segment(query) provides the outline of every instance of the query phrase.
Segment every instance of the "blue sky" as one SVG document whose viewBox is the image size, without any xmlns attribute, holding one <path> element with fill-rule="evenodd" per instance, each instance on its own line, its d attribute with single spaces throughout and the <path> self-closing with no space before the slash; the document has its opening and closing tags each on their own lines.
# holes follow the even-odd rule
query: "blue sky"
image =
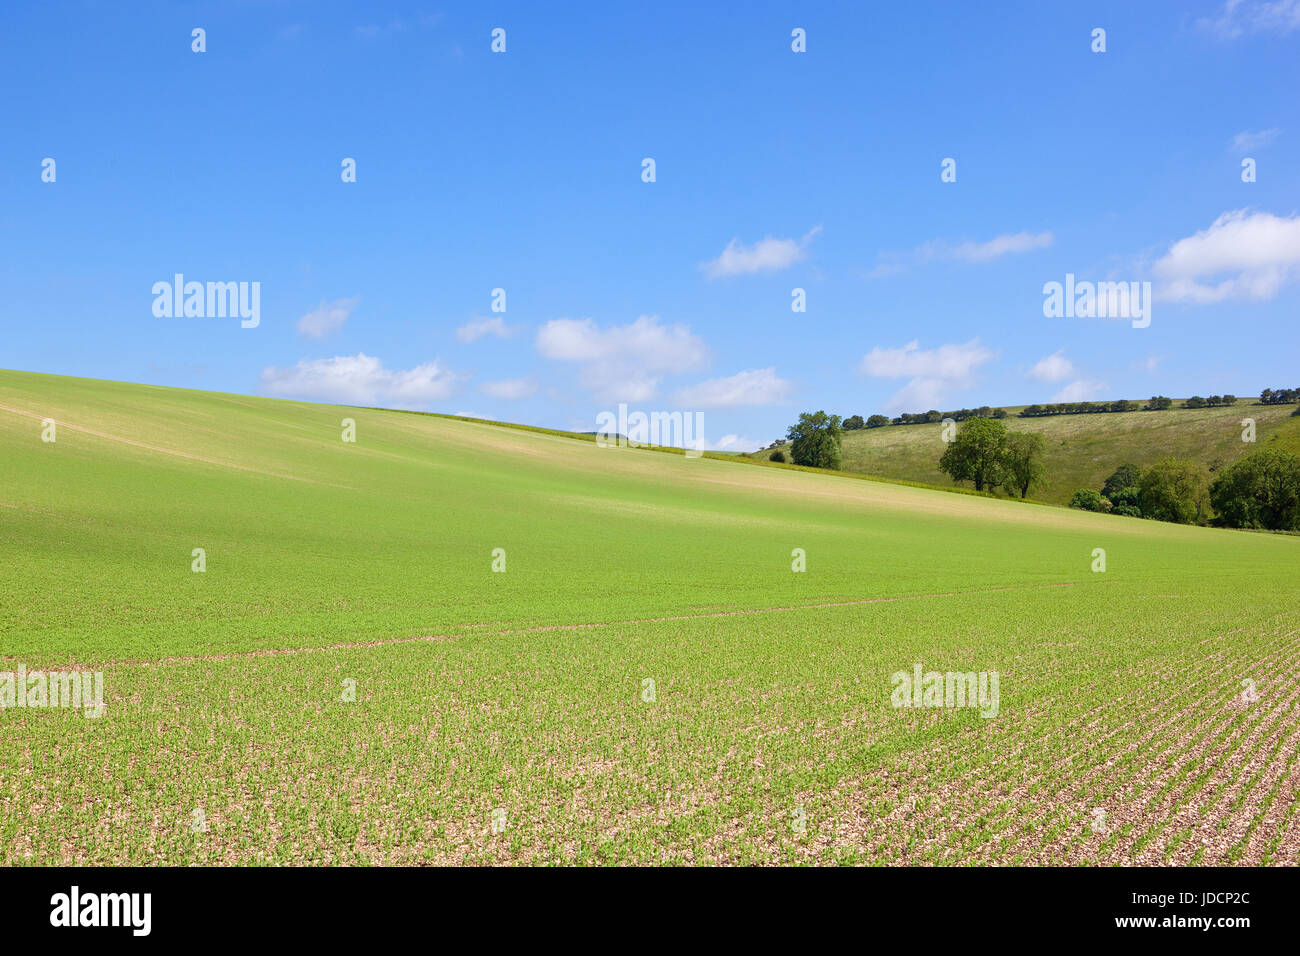
<svg viewBox="0 0 1300 956">
<path fill-rule="evenodd" d="M 576 3 L 568 14 L 543 4 L 345 4 L 285 2 L 143 4 L 9 3 L 0 8 L 4 130 L 0 161 L 0 313 L 5 332 L 0 367 L 215 390 L 436 410 L 587 431 L 621 400 L 635 409 L 703 411 L 710 446 L 746 450 L 777 438 L 800 411 L 822 408 L 847 415 L 1080 399 L 1237 392 L 1299 385 L 1300 215 L 1300 1 L 1000 4 Z M 1152 281 L 1151 325 L 1137 329 L 1125 318 L 1045 318 L 1043 286 L 1070 273 L 1082 281 Z M 260 282 L 260 320 L 154 316 L 152 286 L 179 273 L 187 280 Z M 193 28 L 206 30 L 206 53 L 191 51 Z M 491 52 L 493 28 L 506 30 L 506 52 Z M 341 181 L 343 158 L 356 159 L 356 182 Z M 943 159 L 956 160 L 956 182 L 940 181 Z M 806 30 L 806 53 L 791 50 L 793 28 Z M 806 290 L 806 312 L 792 312 L 792 289 Z M 1256 160 L 1256 182 L 1241 181 L 1245 157 Z M 1091 51 L 1096 27 L 1106 30 L 1106 52 Z M 505 288 L 505 313 L 491 311 L 495 288 Z M 55 160 L 55 182 L 42 182 L 43 159 Z M 645 157 L 655 159 L 655 182 L 642 181 Z"/>
</svg>

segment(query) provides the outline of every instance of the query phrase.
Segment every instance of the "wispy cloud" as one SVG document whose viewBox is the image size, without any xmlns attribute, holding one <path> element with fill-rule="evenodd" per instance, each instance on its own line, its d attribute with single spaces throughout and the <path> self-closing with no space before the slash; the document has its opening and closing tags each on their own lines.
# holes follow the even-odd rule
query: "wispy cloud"
<svg viewBox="0 0 1300 956">
<path fill-rule="evenodd" d="M 1300 0 L 1227 0 L 1216 16 L 1202 18 L 1197 21 L 1201 27 L 1224 39 L 1234 39 L 1247 34 L 1265 33 L 1284 35 L 1300 28 Z"/>
<path fill-rule="evenodd" d="M 711 279 L 730 276 L 782 270 L 805 257 L 808 244 L 823 229 L 819 224 L 799 239 L 780 239 L 767 237 L 747 247 L 734 237 L 717 258 L 701 264 L 702 268 Z"/>
<path fill-rule="evenodd" d="M 931 350 L 921 350 L 917 339 L 900 348 L 886 349 L 876 347 L 861 360 L 858 371 L 870 377 L 891 379 L 906 378 L 910 379 L 887 403 L 886 410 L 926 410 L 938 406 L 952 390 L 968 387 L 974 383 L 974 373 L 979 367 L 996 358 L 997 353 L 981 345 L 978 338 L 962 344 L 946 344 Z"/>
<path fill-rule="evenodd" d="M 1023 231 L 1018 233 L 1001 235 L 982 243 L 972 242 L 965 242 L 951 249 L 950 257 L 959 260 L 978 263 L 990 261 L 1009 254 L 1020 253 L 1048 247 L 1052 245 L 1055 236 L 1049 231 L 1031 233 Z M 939 258 L 945 257 L 940 250 Z"/>
<path fill-rule="evenodd" d="M 718 439 L 716 443 L 705 442 L 706 447 L 710 450 L 720 451 L 733 453 L 748 452 L 764 447 L 764 443 L 738 434 L 727 434 Z"/>
<path fill-rule="evenodd" d="M 877 263 L 865 274 L 867 279 L 880 279 L 906 272 L 912 267 L 934 261 L 955 261 L 979 264 L 990 262 L 1008 255 L 1027 252 L 1051 246 L 1055 240 L 1052 231 L 1034 233 L 1022 231 L 1014 234 L 1002 234 L 983 242 L 967 241 L 955 244 L 949 241 L 940 239 L 929 240 L 909 252 L 884 252 L 879 255 Z"/>
<path fill-rule="evenodd" d="M 1231 143 L 1231 151 L 1236 152 L 1243 152 L 1256 150 L 1267 146 L 1273 142 L 1281 132 L 1277 127 L 1255 132 L 1243 131 L 1235 135 Z"/>
<path fill-rule="evenodd" d="M 341 329 L 360 301 L 359 297 L 337 299 L 331 302 L 323 300 L 316 309 L 304 315 L 297 321 L 297 332 L 304 337 L 318 339 L 324 338 Z"/>
<path fill-rule="evenodd" d="M 490 335 L 500 338 L 509 338 L 517 331 L 517 327 L 508 326 L 500 316 L 486 318 L 477 318 L 457 328 L 456 333 L 458 341 L 465 344 L 471 343 L 482 337 Z"/>
<path fill-rule="evenodd" d="M 261 387 L 266 394 L 307 400 L 359 405 L 408 407 L 424 405 L 450 396 L 464 376 L 454 373 L 436 360 L 405 370 L 388 370 L 378 358 L 359 353 L 354 356 L 341 356 L 319 359 L 305 359 L 288 368 L 265 367 L 261 374 Z"/>
<path fill-rule="evenodd" d="M 547 322 L 538 330 L 536 344 L 538 352 L 546 358 L 579 363 L 579 381 L 599 399 L 611 401 L 643 401 L 653 396 L 664 376 L 703 367 L 708 357 L 708 350 L 703 340 L 681 324 L 663 326 L 657 316 L 641 316 L 632 323 L 603 329 L 590 319 L 558 319 Z"/>
<path fill-rule="evenodd" d="M 1168 300 L 1200 304 L 1209 304 L 1235 299 L 1265 300 L 1273 298 L 1283 286 L 1300 274 L 1300 214 L 1285 218 L 1264 212 L 1252 212 L 1242 209 L 1223 213 L 1206 229 L 1174 242 L 1167 253 L 1154 264 L 1153 273 L 1160 282 L 1156 289 L 1157 295 Z"/>
<path fill-rule="evenodd" d="M 711 379 L 679 390 L 674 399 L 675 403 L 683 407 L 700 408 L 753 406 L 782 403 L 787 400 L 793 384 L 777 376 L 774 366 L 763 369 L 747 370 L 728 377 Z"/>
</svg>

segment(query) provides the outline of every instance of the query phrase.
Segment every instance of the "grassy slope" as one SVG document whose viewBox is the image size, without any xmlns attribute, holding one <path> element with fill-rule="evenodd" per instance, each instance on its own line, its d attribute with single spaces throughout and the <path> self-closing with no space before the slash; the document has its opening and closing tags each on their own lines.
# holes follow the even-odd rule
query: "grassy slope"
<svg viewBox="0 0 1300 956">
<path fill-rule="evenodd" d="M 1193 410 L 1175 408 L 1160 412 L 1109 413 L 1024 419 L 1015 417 L 1018 407 L 1004 421 L 1011 430 L 1040 432 L 1047 442 L 1047 483 L 1032 496 L 1038 500 L 1066 504 L 1075 490 L 1082 488 L 1100 489 L 1106 477 L 1121 464 L 1130 462 L 1144 467 L 1167 455 L 1199 460 L 1212 468 L 1226 466 L 1248 451 L 1274 443 L 1300 454 L 1300 418 L 1289 418 L 1296 405 L 1262 406 L 1241 400 L 1236 406 Z M 845 470 L 938 485 L 951 485 L 951 481 L 937 467 L 942 452 L 941 425 L 890 426 L 846 432 L 843 446 Z M 1256 420 L 1256 445 L 1242 443 L 1240 421 L 1248 416 Z M 763 451 L 753 456 L 764 459 L 771 453 Z"/>
<path fill-rule="evenodd" d="M 589 442 L 450 419 L 0 371 L 0 670 L 76 663 L 105 669 L 108 716 L 98 721 L 53 711 L 0 711 L 0 862 L 506 861 L 1033 860 L 1160 861 L 1186 845 L 1175 804 L 1118 826 L 1125 805 L 1170 779 L 1194 797 L 1176 741 L 1223 712 L 1230 739 L 1197 779 L 1202 792 L 1235 796 L 1241 786 L 1229 765 L 1266 743 L 1283 773 L 1252 780 L 1230 841 L 1207 860 L 1294 858 L 1292 739 L 1265 733 L 1295 720 L 1296 539 L 1183 527 L 728 462 L 596 447 Z M 889 674 L 918 660 L 939 670 L 1000 670 L 1002 715 L 891 709 Z M 1249 712 L 1231 709 L 1243 675 L 1257 679 L 1266 704 Z M 1118 815 L 1107 841 L 1090 837 L 1088 808 L 1100 802 Z M 43 417 L 61 422 L 56 444 L 39 441 Z M 357 419 L 358 443 L 339 441 L 341 418 Z M 207 548 L 208 572 L 191 573 L 191 548 Z M 790 573 L 793 547 L 807 550 L 808 573 Z M 494 547 L 507 549 L 508 573 L 489 571 Z M 507 833 L 491 833 L 491 810 L 508 810 Z M 1107 573 L 1089 571 L 1095 547 L 1107 549 Z M 204 808 L 210 831 L 191 833 L 193 809 Z M 357 680 L 357 702 L 340 701 L 342 680 Z M 807 817 L 807 834 L 788 826 L 796 808 Z M 329 648 L 439 635 L 438 640 Z M 658 685 L 653 703 L 641 698 L 645 678 Z M 1031 774 L 1035 793 L 1012 797 Z M 1173 735 L 1133 736 L 1165 725 Z"/>
</svg>

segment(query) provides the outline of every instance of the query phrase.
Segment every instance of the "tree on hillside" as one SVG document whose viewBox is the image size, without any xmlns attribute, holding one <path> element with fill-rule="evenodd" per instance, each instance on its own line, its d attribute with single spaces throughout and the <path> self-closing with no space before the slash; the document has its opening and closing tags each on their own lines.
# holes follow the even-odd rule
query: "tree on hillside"
<svg viewBox="0 0 1300 956">
<path fill-rule="evenodd" d="M 978 417 L 967 420 L 940 458 L 939 467 L 955 481 L 972 480 L 977 491 L 993 490 L 1004 483 L 1006 476 L 1004 455 L 1007 432 L 1006 426 L 1000 421 Z"/>
<path fill-rule="evenodd" d="M 872 428 L 884 426 L 890 424 L 890 419 L 886 416 L 878 414 L 873 414 L 866 420 L 866 428 Z"/>
<path fill-rule="evenodd" d="M 1023 500 L 1030 489 L 1041 484 L 1047 474 L 1043 460 L 1046 452 L 1046 445 L 1043 436 L 1038 433 L 1017 432 L 1007 434 L 1004 445 L 1004 465 L 1007 485 L 1018 492 Z"/>
<path fill-rule="evenodd" d="M 1101 493 L 1111 504 L 1112 513 L 1136 517 L 1143 517 L 1140 502 L 1141 469 L 1133 464 L 1123 464 L 1105 480 Z"/>
<path fill-rule="evenodd" d="M 1139 502 L 1143 516 L 1154 519 L 1182 523 L 1200 523 L 1206 515 L 1209 503 L 1208 484 L 1208 473 L 1203 465 L 1196 462 L 1169 457 L 1157 462 L 1143 473 L 1139 487 Z"/>
<path fill-rule="evenodd" d="M 1153 396 L 1146 407 L 1147 410 L 1164 410 L 1169 409 L 1172 405 L 1172 399 L 1164 396 Z"/>
<path fill-rule="evenodd" d="M 844 419 L 842 425 L 843 430 L 858 430 L 865 427 L 865 423 L 861 415 L 853 415 Z"/>
<path fill-rule="evenodd" d="M 1300 530 L 1300 457 L 1277 449 L 1260 449 L 1244 457 L 1225 470 L 1210 486 L 1210 501 L 1217 515 L 1216 523 L 1234 527 L 1280 530 Z"/>
<path fill-rule="evenodd" d="M 1124 464 L 1115 470 L 1105 481 L 1100 493 L 1115 504 L 1118 496 L 1127 489 L 1135 489 L 1140 485 L 1141 473 L 1140 468 L 1133 464 Z"/>
<path fill-rule="evenodd" d="M 839 415 L 830 415 L 820 410 L 815 413 L 802 413 L 797 423 L 788 428 L 787 438 L 791 443 L 791 458 L 794 464 L 832 469 L 839 469 L 841 465 L 842 424 Z"/>
<path fill-rule="evenodd" d="M 1098 492 L 1092 489 L 1080 489 L 1074 493 L 1069 503 L 1069 507 L 1096 512 L 1104 512 L 1108 510 L 1108 503 Z"/>
</svg>

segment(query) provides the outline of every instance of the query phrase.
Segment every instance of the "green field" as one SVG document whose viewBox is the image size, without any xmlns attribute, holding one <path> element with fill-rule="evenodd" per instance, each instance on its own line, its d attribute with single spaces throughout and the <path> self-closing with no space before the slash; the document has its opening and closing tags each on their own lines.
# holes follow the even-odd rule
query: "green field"
<svg viewBox="0 0 1300 956">
<path fill-rule="evenodd" d="M 1120 464 L 1131 463 L 1145 468 L 1161 458 L 1171 456 L 1203 462 L 1212 472 L 1226 466 L 1251 450 L 1275 446 L 1300 454 L 1300 418 L 1291 418 L 1295 404 L 1263 406 L 1241 398 L 1236 405 L 1201 409 L 1173 408 L 1158 412 L 1099 413 L 1028 418 L 1017 417 L 1021 407 L 1008 408 L 1009 417 L 1003 420 L 1010 430 L 1043 433 L 1046 443 L 1046 482 L 1029 497 L 1065 505 L 1079 488 L 1100 489 L 1106 479 Z M 951 487 L 951 479 L 937 467 L 944 448 L 940 424 L 877 427 L 845 432 L 842 446 L 844 470 L 871 475 Z M 1257 438 L 1254 444 L 1242 442 L 1242 418 L 1254 418 Z M 765 462 L 772 451 L 766 450 L 748 456 Z M 779 446 L 789 458 L 789 443 Z"/>
<path fill-rule="evenodd" d="M 0 371 L 0 670 L 80 667 L 104 672 L 105 714 L 96 720 L 66 709 L 0 709 L 0 863 L 1257 863 L 1295 865 L 1299 851 L 1300 537 L 1173 525 L 736 462 L 625 449 L 458 419 Z M 995 717 L 968 707 L 892 707 L 893 675 L 920 663 L 927 672 L 997 672 L 1001 696 Z M 356 443 L 341 441 L 342 418 L 356 419 Z M 45 418 L 58 423 L 55 442 L 41 441 Z M 206 571 L 192 571 L 194 548 L 206 549 Z M 792 550 L 806 553 L 806 572 L 792 572 Z M 506 572 L 491 570 L 496 548 L 505 549 Z M 928 428 L 879 429 L 905 438 Z"/>
</svg>

